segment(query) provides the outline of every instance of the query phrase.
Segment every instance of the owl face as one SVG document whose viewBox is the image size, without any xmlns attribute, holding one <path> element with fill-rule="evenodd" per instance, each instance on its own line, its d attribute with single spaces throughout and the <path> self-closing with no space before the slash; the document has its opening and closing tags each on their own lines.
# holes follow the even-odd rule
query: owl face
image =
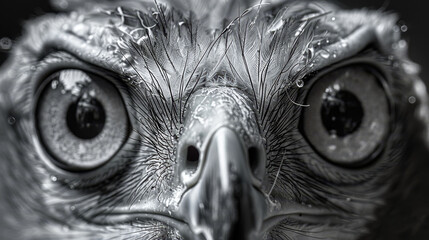
<svg viewBox="0 0 429 240">
<path fill-rule="evenodd" d="M 366 10 L 346 11 L 324 2 L 294 2 L 248 5 L 242 2 L 202 2 L 150 3 L 137 1 L 69 4 L 75 11 L 40 18 L 31 23 L 1 74 L 1 108 L 4 113 L 0 152 L 2 174 L 0 212 L 6 217 L 0 221 L 0 226 L 7 236 L 23 239 L 234 239 L 355 239 L 367 235 L 386 202 L 407 167 L 408 140 L 416 127 L 405 123 L 418 114 L 423 118 L 426 101 L 416 69 L 406 57 L 406 42 L 401 39 L 395 16 Z"/>
</svg>

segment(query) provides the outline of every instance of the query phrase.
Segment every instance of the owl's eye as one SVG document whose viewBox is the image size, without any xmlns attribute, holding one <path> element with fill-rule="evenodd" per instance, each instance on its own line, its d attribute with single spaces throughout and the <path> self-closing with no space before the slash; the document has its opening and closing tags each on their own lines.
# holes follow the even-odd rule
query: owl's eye
<svg viewBox="0 0 429 240">
<path fill-rule="evenodd" d="M 306 101 L 310 106 L 304 110 L 301 121 L 301 128 L 304 135 L 316 152 L 329 161 L 344 166 L 357 166 L 371 161 L 380 150 L 389 131 L 389 119 L 390 115 L 388 98 L 382 83 L 381 75 L 372 67 L 364 65 L 353 65 L 351 66 L 343 67 L 327 73 L 316 79 L 308 92 Z"/>
<path fill-rule="evenodd" d="M 52 157 L 54 163 L 61 168 L 72 171 L 81 171 L 90 170 L 102 165 L 110 160 L 120 148 L 126 139 L 128 133 L 129 123 L 126 110 L 120 94 L 115 86 L 109 81 L 99 76 L 75 69 L 68 69 L 54 73 L 44 81 L 36 107 L 36 123 L 40 137 L 47 151 Z"/>
</svg>

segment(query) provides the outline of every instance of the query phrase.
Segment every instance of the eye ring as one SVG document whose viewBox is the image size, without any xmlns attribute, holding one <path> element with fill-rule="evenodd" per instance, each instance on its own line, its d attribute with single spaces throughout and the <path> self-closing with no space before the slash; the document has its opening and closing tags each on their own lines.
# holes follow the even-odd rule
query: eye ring
<svg viewBox="0 0 429 240">
<path fill-rule="evenodd" d="M 301 117 L 300 126 L 301 132 L 314 151 L 328 162 L 344 167 L 361 167 L 377 158 L 383 149 L 390 130 L 390 119 L 391 113 L 389 92 L 385 85 L 384 77 L 379 69 L 371 64 L 361 63 L 346 64 L 321 73 L 312 80 L 305 97 L 305 103 L 311 106 L 304 109 Z M 339 134 L 336 130 L 340 130 Z"/>
<path fill-rule="evenodd" d="M 128 138 L 130 128 L 127 111 L 122 98 L 115 85 L 100 75 L 74 68 L 70 69 L 60 69 L 53 73 L 43 81 L 39 88 L 35 108 L 35 116 L 36 128 L 41 144 L 50 157 L 52 163 L 61 169 L 72 172 L 78 172 L 94 170 L 110 161 L 121 148 Z M 85 123 L 87 127 L 81 126 L 79 135 L 79 130 L 73 131 L 72 126 L 76 126 L 76 122 L 70 123 L 73 115 L 79 114 L 81 123 Z M 95 116 L 102 120 L 97 129 L 88 135 L 88 131 L 94 126 Z"/>
</svg>

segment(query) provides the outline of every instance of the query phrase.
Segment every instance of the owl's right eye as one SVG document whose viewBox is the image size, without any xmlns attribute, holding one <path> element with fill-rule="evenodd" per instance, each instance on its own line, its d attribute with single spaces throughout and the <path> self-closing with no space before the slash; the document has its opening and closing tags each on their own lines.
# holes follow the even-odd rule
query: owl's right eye
<svg viewBox="0 0 429 240">
<path fill-rule="evenodd" d="M 352 65 L 332 70 L 316 79 L 308 92 L 306 101 L 310 106 L 304 110 L 301 123 L 302 132 L 316 152 L 320 154 L 324 159 L 344 167 L 354 167 L 361 166 L 373 160 L 382 149 L 390 130 L 390 107 L 388 93 L 383 84 L 383 78 L 379 71 L 369 65 Z"/>
<path fill-rule="evenodd" d="M 46 79 L 38 100 L 36 110 L 36 124 L 40 138 L 46 150 L 51 156 L 53 163 L 63 169 L 71 171 L 87 171 L 98 167 L 108 162 L 117 152 L 126 140 L 129 130 L 129 121 L 125 106 L 120 94 L 114 84 L 100 76 L 75 69 L 65 69 L 55 73 Z"/>
</svg>

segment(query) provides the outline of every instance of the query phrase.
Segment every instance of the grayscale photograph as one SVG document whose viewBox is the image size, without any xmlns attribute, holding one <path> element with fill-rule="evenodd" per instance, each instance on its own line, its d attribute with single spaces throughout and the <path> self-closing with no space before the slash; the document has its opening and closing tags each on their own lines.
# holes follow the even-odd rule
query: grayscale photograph
<svg viewBox="0 0 429 240">
<path fill-rule="evenodd" d="M 99 0 L 17 0 L 2 2 L 0 10 L 0 240 L 386 240 L 429 240 L 429 57 L 428 11 L 423 1 L 372 0 Z"/>
</svg>

